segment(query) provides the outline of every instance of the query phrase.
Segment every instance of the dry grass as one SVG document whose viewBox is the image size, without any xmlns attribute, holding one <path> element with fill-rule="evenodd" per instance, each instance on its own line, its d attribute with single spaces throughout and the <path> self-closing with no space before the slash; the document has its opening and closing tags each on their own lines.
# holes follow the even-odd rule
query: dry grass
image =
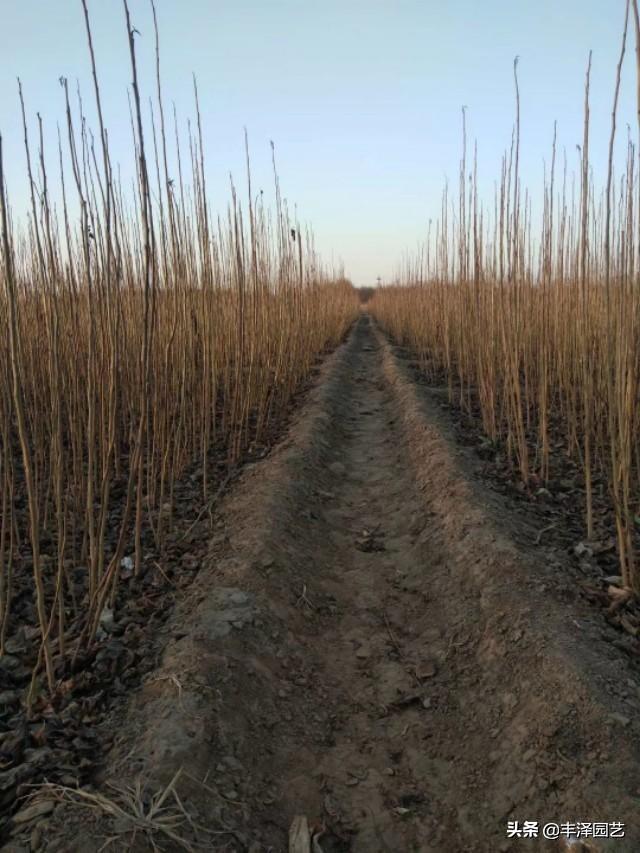
<svg viewBox="0 0 640 853">
<path fill-rule="evenodd" d="M 457 212 L 445 190 L 441 218 L 430 232 L 424 251 L 400 272 L 398 286 L 383 288 L 373 298 L 371 310 L 393 338 L 418 354 L 423 368 L 431 377 L 446 375 L 450 399 L 467 412 L 479 410 L 488 439 L 503 442 L 524 484 L 539 487 L 553 477 L 552 458 L 561 448 L 580 463 L 584 475 L 585 535 L 595 536 L 594 499 L 596 492 L 611 504 L 615 517 L 620 567 L 624 585 L 640 592 L 640 572 L 636 558 L 640 476 L 640 290 L 640 197 L 638 193 L 638 150 L 629 137 L 623 171 L 616 180 L 613 161 L 618 95 L 630 8 L 627 3 L 624 32 L 616 79 L 606 188 L 599 196 L 589 177 L 589 95 L 591 56 L 586 74 L 584 137 L 578 152 L 577 194 L 568 182 L 566 157 L 559 178 L 555 134 L 544 186 L 544 210 L 539 236 L 534 240 L 530 199 L 519 179 L 519 103 L 517 61 L 514 65 L 516 118 L 511 149 L 503 158 L 502 171 L 491 213 L 478 200 L 475 155 L 472 169 L 468 167 L 466 131 L 463 111 L 463 151 Z M 637 25 L 637 3 L 631 7 Z"/>
<path fill-rule="evenodd" d="M 162 842 L 170 841 L 180 849 L 193 853 L 198 850 L 210 850 L 214 836 L 235 836 L 235 831 L 226 829 L 214 830 L 206 829 L 195 823 L 176 790 L 183 771 L 179 769 L 166 787 L 153 791 L 152 787 L 139 779 L 132 785 L 119 787 L 114 785 L 109 786 L 110 794 L 48 783 L 39 786 L 31 798 L 31 804 L 51 801 L 90 810 L 97 818 L 108 818 L 107 830 L 111 833 L 100 850 L 132 848 L 137 838 L 144 837 L 154 851 L 163 849 Z M 194 836 L 204 840 L 196 841 L 192 840 Z"/>
<path fill-rule="evenodd" d="M 276 205 L 272 214 L 252 187 L 247 145 L 247 204 L 242 206 L 233 185 L 226 217 L 214 221 L 207 196 L 200 112 L 195 86 L 196 123 L 188 128 L 188 168 L 176 118 L 172 130 L 166 126 L 159 72 L 159 46 L 156 26 L 157 86 L 151 121 L 144 120 L 136 66 L 135 29 L 123 2 L 132 69 L 131 121 L 138 180 L 130 194 L 121 184 L 110 155 L 87 5 L 83 2 L 99 126 L 95 136 L 89 131 L 81 100 L 74 107 L 66 79 L 61 80 L 67 115 L 56 158 L 47 158 L 41 119 L 34 149 L 22 96 L 25 147 L 31 191 L 31 214 L 25 229 L 12 221 L 0 146 L 0 189 L 2 224 L 0 298 L 0 650 L 10 626 L 12 578 L 30 565 L 42 639 L 42 657 L 50 690 L 56 683 L 56 661 L 68 655 L 66 627 L 81 626 L 81 644 L 91 643 L 106 603 L 113 600 L 123 555 L 133 553 L 136 574 L 142 568 L 142 541 L 149 532 L 161 552 L 172 527 L 174 488 L 189 466 L 198 472 L 205 506 L 220 484 L 210 481 L 212 465 L 223 454 L 233 464 L 250 445 L 263 441 L 273 423 L 279 422 L 317 357 L 340 340 L 357 312 L 357 298 L 348 282 L 327 274 L 315 252 L 312 234 L 290 218 L 281 196 L 274 158 Z M 69 572 L 87 565 L 87 599 L 78 602 L 70 596 Z M 53 198 L 51 171 L 62 194 Z"/>
</svg>

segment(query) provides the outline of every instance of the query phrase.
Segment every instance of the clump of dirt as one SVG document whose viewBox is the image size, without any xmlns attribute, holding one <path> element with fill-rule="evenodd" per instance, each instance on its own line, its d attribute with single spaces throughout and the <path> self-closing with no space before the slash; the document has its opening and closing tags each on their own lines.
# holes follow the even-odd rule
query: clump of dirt
<svg viewBox="0 0 640 853">
<path fill-rule="evenodd" d="M 438 414 L 365 313 L 344 346 L 325 362 L 319 381 L 285 439 L 269 457 L 246 470 L 219 509 L 206 561 L 156 640 L 164 650 L 160 665 L 136 693 L 115 737 L 104 778 L 89 806 L 72 793 L 56 794 L 61 801 L 46 819 L 46 851 L 96 851 L 111 837 L 117 849 L 285 851 L 292 823 L 297 837 L 307 831 L 322 853 L 396 851 L 516 851 L 525 842 L 507 839 L 507 821 L 623 821 L 627 835 L 606 849 L 636 851 L 640 845 L 638 767 L 638 670 L 600 641 L 599 615 L 578 599 L 561 605 L 548 591 L 557 584 L 557 569 L 542 562 L 535 547 L 523 548 L 520 523 L 500 497 L 484 490 L 466 474 L 465 463 Z M 528 849 L 560 849 L 540 839 L 527 841 Z M 121 811 L 106 814 L 106 793 Z"/>
</svg>

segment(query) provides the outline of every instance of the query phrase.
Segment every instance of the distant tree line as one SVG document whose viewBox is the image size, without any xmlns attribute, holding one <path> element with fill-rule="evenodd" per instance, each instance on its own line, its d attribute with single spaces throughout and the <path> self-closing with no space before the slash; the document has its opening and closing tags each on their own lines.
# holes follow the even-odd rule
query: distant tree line
<svg viewBox="0 0 640 853">
<path fill-rule="evenodd" d="M 360 302 L 365 303 L 369 301 L 373 296 L 375 292 L 375 288 L 367 286 L 368 287 L 361 287 L 357 288 Z"/>
</svg>

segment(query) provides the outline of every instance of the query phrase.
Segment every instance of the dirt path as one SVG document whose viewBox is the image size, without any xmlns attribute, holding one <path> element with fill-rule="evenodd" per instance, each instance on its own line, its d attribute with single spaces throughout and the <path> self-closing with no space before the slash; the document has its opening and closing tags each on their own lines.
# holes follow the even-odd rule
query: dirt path
<svg viewBox="0 0 640 853">
<path fill-rule="evenodd" d="M 421 849 L 420 839 L 434 838 L 428 815 L 440 811 L 447 797 L 446 764 L 428 756 L 424 745 L 430 734 L 425 725 L 426 710 L 435 700 L 431 686 L 446 655 L 446 643 L 438 626 L 437 606 L 431 606 L 422 590 L 421 574 L 428 568 L 415 544 L 421 521 L 411 470 L 395 426 L 393 401 L 382 374 L 380 348 L 366 323 L 356 333 L 343 426 L 342 459 L 331 466 L 331 496 L 324 513 L 333 553 L 312 588 L 322 585 L 336 596 L 337 617 L 326 640 L 324 668 L 332 683 L 332 700 L 342 712 L 343 722 L 332 747 L 322 756 L 315 771 L 338 808 L 345 824 L 354 829 L 353 851 Z M 429 634 L 417 636 L 417 623 L 423 621 L 428 608 Z"/>
<path fill-rule="evenodd" d="M 105 775 L 113 781 L 141 777 L 157 788 L 181 769 L 180 795 L 193 822 L 214 832 L 204 849 L 285 852 L 292 817 L 305 814 L 318 832 L 322 853 L 353 853 L 562 849 L 557 842 L 507 840 L 507 821 L 625 821 L 625 839 L 593 842 L 589 849 L 640 850 L 638 717 L 640 690 L 637 664 L 607 656 L 599 640 L 601 616 L 579 603 L 558 603 L 551 594 L 556 567 L 515 545 L 517 522 L 508 518 L 497 496 L 480 496 L 440 424 L 366 314 L 330 362 L 286 441 L 266 460 L 249 469 L 218 515 L 208 563 L 158 643 L 165 646 L 162 666 L 133 699 Z M 100 845 L 86 839 L 74 846 L 54 822 L 49 850 L 94 850 Z M 91 836 L 100 839 L 118 831 L 123 851 L 131 838 L 121 820 L 119 828 L 98 823 Z M 181 849 L 159 832 L 159 849 Z M 194 844 L 204 836 L 187 826 L 182 829 Z M 132 849 L 149 850 L 138 832 Z"/>
</svg>

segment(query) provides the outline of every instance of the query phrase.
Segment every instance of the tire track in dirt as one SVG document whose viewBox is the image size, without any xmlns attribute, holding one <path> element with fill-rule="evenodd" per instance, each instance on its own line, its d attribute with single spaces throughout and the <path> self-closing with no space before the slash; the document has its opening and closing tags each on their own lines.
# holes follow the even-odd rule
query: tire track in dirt
<svg viewBox="0 0 640 853">
<path fill-rule="evenodd" d="M 638 670 L 604 658 L 597 644 L 597 618 L 556 605 L 541 588 L 554 580 L 539 559 L 514 547 L 499 502 L 490 507 L 470 484 L 452 447 L 389 347 L 365 313 L 346 342 L 325 364 L 321 379 L 284 442 L 266 460 L 247 470 L 218 515 L 208 563 L 157 643 L 165 648 L 161 667 L 132 700 L 105 775 L 120 782 L 140 777 L 158 787 L 182 769 L 180 796 L 194 823 L 219 835 L 209 836 L 186 825 L 181 830 L 194 845 L 206 837 L 205 850 L 286 851 L 288 829 L 295 814 L 304 814 L 318 830 L 323 853 L 521 850 L 524 843 L 506 841 L 506 819 L 552 821 L 618 820 L 627 822 L 627 839 L 592 849 L 638 850 L 638 725 L 611 725 L 611 715 L 623 711 L 606 690 L 610 673 L 638 687 Z M 75 814 L 65 811 L 66 828 L 53 832 L 51 850 L 96 851 L 91 841 L 69 843 Z M 97 838 L 115 830 L 102 822 L 91 833 Z M 531 840 L 526 849 L 561 849 Z M 181 849 L 159 837 L 160 850 Z M 138 834 L 133 850 L 150 849 Z M 566 626 L 578 616 L 580 632 Z"/>
</svg>

